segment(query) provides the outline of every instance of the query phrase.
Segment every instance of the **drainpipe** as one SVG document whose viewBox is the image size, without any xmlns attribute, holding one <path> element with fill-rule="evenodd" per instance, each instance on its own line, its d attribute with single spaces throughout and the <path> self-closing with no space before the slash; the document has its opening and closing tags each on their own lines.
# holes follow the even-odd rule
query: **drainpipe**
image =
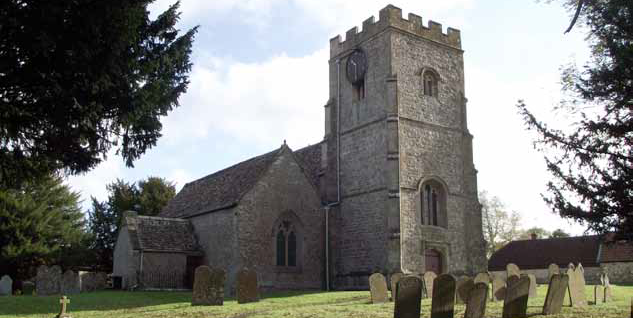
<svg viewBox="0 0 633 318">
<path fill-rule="evenodd" d="M 140 255 L 140 266 L 139 275 L 138 279 L 137 286 L 143 286 L 141 285 L 143 278 L 143 251 L 141 248 Z"/>
</svg>

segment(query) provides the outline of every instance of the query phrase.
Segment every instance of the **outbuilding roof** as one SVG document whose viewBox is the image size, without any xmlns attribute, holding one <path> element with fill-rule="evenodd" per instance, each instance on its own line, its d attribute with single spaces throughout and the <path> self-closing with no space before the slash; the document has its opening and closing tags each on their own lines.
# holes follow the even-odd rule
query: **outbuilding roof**
<svg viewBox="0 0 633 318">
<path fill-rule="evenodd" d="M 146 216 L 139 216 L 132 212 L 126 212 L 124 223 L 127 227 L 130 238 L 130 242 L 133 250 L 138 250 L 160 252 L 173 252 L 195 254 L 199 253 L 199 247 L 190 221 L 185 219 L 169 218 Z"/>
</svg>

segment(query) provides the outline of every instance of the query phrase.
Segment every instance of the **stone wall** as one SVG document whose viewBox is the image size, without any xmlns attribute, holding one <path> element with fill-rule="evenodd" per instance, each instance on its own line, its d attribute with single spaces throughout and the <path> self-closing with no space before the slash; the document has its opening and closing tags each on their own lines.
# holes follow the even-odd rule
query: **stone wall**
<svg viewBox="0 0 633 318">
<path fill-rule="evenodd" d="M 128 289 L 138 284 L 137 278 L 137 274 L 139 270 L 139 261 L 140 253 L 131 248 L 129 233 L 126 224 L 121 228 L 117 237 L 117 240 L 113 254 L 113 276 L 118 276 L 122 277 L 122 289 Z"/>
<path fill-rule="evenodd" d="M 628 285 L 633 284 L 633 262 L 614 262 L 612 263 L 603 263 L 600 265 L 602 270 L 603 270 L 607 273 L 612 284 L 624 284 Z"/>
<path fill-rule="evenodd" d="M 144 252 L 142 257 L 143 269 L 140 276 L 141 280 L 141 285 L 143 289 L 185 289 L 185 279 L 186 263 L 187 255 L 180 253 L 164 253 Z"/>
<path fill-rule="evenodd" d="M 587 285 L 595 285 L 600 283 L 600 279 L 601 267 L 584 267 L 585 272 L 584 277 Z M 521 269 L 521 274 L 531 274 L 535 275 L 538 284 L 549 284 L 549 273 L 547 268 L 542 269 Z M 505 280 L 507 275 L 506 271 L 491 271 L 491 275 L 498 277 Z M 561 272 L 565 272 L 567 268 L 561 268 Z M 612 279 L 610 283 L 613 283 Z"/>
</svg>

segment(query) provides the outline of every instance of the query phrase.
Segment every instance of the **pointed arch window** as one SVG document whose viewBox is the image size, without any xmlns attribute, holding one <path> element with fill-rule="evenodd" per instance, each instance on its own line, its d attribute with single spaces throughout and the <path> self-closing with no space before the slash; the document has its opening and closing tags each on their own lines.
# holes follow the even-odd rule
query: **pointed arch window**
<svg viewBox="0 0 633 318">
<path fill-rule="evenodd" d="M 439 79 L 436 73 L 430 70 L 427 70 L 423 72 L 422 80 L 423 82 L 423 92 L 425 96 L 437 97 L 438 95 L 438 81 Z"/>
<path fill-rule="evenodd" d="M 297 266 L 297 259 L 298 249 L 296 229 L 290 221 L 282 221 L 277 228 L 276 241 L 276 265 L 283 267 L 293 267 Z"/>
<path fill-rule="evenodd" d="M 444 186 L 439 182 L 435 180 L 429 180 L 423 184 L 420 190 L 421 210 L 420 208 L 422 224 L 425 225 L 438 226 L 447 228 L 447 224 L 446 193 Z"/>
</svg>

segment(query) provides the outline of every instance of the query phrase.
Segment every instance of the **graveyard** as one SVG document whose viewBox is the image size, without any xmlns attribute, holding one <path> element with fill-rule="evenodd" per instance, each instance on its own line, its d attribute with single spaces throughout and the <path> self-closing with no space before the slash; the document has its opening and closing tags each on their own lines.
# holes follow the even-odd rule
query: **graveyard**
<svg viewBox="0 0 633 318">
<path fill-rule="evenodd" d="M 263 294 L 259 302 L 243 304 L 238 304 L 237 299 L 233 297 L 226 297 L 223 306 L 191 306 L 192 292 L 144 292 L 99 291 L 68 296 L 71 301 L 67 308 L 73 318 L 114 317 L 142 317 L 147 318 L 170 317 L 247 317 L 251 318 L 306 317 L 341 318 L 364 317 L 394 317 L 394 302 L 371 304 L 369 291 L 313 292 L 286 292 Z M 547 291 L 547 286 L 539 286 L 537 296 L 529 299 L 527 310 L 528 316 L 559 318 L 582 317 L 601 317 L 614 318 L 629 317 L 633 286 L 613 286 L 613 301 L 605 304 L 593 305 L 590 299 L 588 306 L 582 309 L 572 308 L 567 305 L 563 306 L 561 313 L 547 316 L 540 315 Z M 0 318 L 51 318 L 59 312 L 59 296 L 16 296 L 14 297 L 0 297 Z M 503 301 L 488 301 L 485 317 L 502 317 Z M 430 317 L 431 300 L 427 298 L 421 301 L 421 317 Z M 464 317 L 465 305 L 459 304 L 455 306 L 455 317 Z M 593 295 L 593 286 L 586 286 L 585 295 Z"/>
</svg>

